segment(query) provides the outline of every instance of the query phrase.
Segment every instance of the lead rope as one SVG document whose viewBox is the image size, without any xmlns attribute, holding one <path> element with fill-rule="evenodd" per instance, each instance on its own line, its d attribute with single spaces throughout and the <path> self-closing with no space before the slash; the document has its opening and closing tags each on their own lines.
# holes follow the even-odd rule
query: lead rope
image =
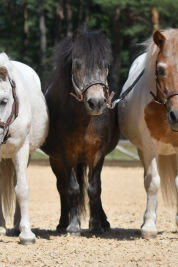
<svg viewBox="0 0 178 267">
<path fill-rule="evenodd" d="M 122 100 L 126 99 L 125 98 L 130 92 L 133 88 L 143 75 L 145 70 L 144 68 L 143 70 L 136 79 L 131 86 L 128 87 L 122 94 L 119 99 L 117 99 L 110 104 L 111 105 L 107 107 L 110 109 L 113 109 L 116 105 L 118 103 Z"/>
</svg>

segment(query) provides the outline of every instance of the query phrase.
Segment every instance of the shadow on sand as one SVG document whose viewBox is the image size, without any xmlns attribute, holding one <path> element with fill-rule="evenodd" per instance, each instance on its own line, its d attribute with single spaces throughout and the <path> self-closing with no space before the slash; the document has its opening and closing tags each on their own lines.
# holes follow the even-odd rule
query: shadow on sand
<svg viewBox="0 0 178 267">
<path fill-rule="evenodd" d="M 123 241 L 128 240 L 133 241 L 139 238 L 141 238 L 141 234 L 140 230 L 136 229 L 130 229 L 116 228 L 112 228 L 109 230 L 104 232 L 103 234 L 99 235 L 94 235 L 90 234 L 88 229 L 82 229 L 82 231 L 81 236 L 82 236 L 86 238 L 92 238 L 94 237 L 102 239 L 112 239 L 120 241 Z M 39 238 L 49 240 L 52 238 L 50 237 L 64 236 L 68 236 L 69 234 L 70 233 L 66 233 L 65 229 L 58 232 L 54 230 L 48 230 L 36 228 L 32 228 L 32 232 L 34 232 L 37 238 Z M 15 232 L 14 229 L 8 229 L 7 232 L 7 236 L 11 237 L 18 236 L 20 233 Z M 162 235 L 165 232 L 158 232 L 158 236 Z"/>
</svg>

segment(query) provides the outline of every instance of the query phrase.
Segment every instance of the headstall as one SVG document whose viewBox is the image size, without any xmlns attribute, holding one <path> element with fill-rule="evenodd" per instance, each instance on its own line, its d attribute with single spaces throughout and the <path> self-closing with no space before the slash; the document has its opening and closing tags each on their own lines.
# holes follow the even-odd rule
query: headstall
<svg viewBox="0 0 178 267">
<path fill-rule="evenodd" d="M 17 117 L 19 112 L 19 102 L 17 97 L 15 87 L 16 89 L 16 85 L 14 81 L 14 80 L 11 79 L 9 75 L 7 75 L 7 76 L 12 88 L 12 92 L 14 100 L 14 102 L 12 106 L 12 110 L 10 115 L 6 122 L 1 122 L 0 120 L 0 127 L 4 128 L 4 133 L 5 131 L 3 139 L 1 143 L 1 145 L 6 143 L 8 138 L 11 137 L 11 134 L 9 134 L 9 126 L 12 120 L 13 116 Z"/>
<path fill-rule="evenodd" d="M 166 101 L 167 103 L 168 98 L 173 96 L 178 95 L 178 90 L 171 92 L 166 94 L 162 89 L 159 82 L 157 74 L 157 61 L 156 64 L 156 69 L 155 78 L 157 90 L 157 95 L 156 97 L 152 91 L 150 91 L 150 93 L 153 97 L 154 101 L 159 104 L 162 104 L 166 106 Z M 158 91 L 160 92 L 163 97 L 163 98 L 162 102 L 161 100 L 158 100 Z"/>
<path fill-rule="evenodd" d="M 107 103 L 106 107 L 110 108 L 108 107 L 113 104 L 111 104 L 111 103 L 113 96 L 114 98 L 115 93 L 113 92 L 111 92 L 110 96 L 109 93 L 109 89 L 108 84 L 104 84 L 104 83 L 98 80 L 99 81 L 93 81 L 88 84 L 87 84 L 81 91 L 77 85 L 75 80 L 74 77 L 73 72 L 72 75 L 72 82 L 74 89 L 76 93 L 76 95 L 72 93 L 69 93 L 73 96 L 80 102 L 84 102 L 84 100 L 83 93 L 92 86 L 95 85 L 99 84 L 103 86 L 103 88 L 105 88 L 107 96 Z"/>
</svg>

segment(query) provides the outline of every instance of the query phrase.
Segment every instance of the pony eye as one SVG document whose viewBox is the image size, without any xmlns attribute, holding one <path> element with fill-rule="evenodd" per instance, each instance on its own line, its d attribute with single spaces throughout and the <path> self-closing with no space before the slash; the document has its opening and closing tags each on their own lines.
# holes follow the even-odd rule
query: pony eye
<svg viewBox="0 0 178 267">
<path fill-rule="evenodd" d="M 165 70 L 162 68 L 158 68 L 157 70 L 159 75 L 164 76 L 165 74 Z"/>
<path fill-rule="evenodd" d="M 104 64 L 104 68 L 107 69 L 108 69 L 108 65 L 106 64 Z"/>
<path fill-rule="evenodd" d="M 75 69 L 78 70 L 82 67 L 80 65 L 77 61 L 75 64 Z"/>
<path fill-rule="evenodd" d="M 0 106 L 5 106 L 7 103 L 7 99 L 4 99 L 0 101 Z"/>
</svg>

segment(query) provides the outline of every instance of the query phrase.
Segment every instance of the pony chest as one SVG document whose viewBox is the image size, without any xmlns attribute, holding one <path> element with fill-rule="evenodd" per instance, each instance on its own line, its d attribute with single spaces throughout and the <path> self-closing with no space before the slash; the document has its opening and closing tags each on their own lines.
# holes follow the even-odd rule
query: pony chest
<svg viewBox="0 0 178 267">
<path fill-rule="evenodd" d="M 167 117 L 167 112 L 164 106 L 158 104 L 153 101 L 151 101 L 146 107 L 144 111 L 144 117 L 147 127 L 149 130 L 151 137 L 158 141 L 159 141 L 166 144 L 170 144 L 174 147 L 178 147 L 178 133 L 172 131 L 169 125 Z"/>
</svg>

